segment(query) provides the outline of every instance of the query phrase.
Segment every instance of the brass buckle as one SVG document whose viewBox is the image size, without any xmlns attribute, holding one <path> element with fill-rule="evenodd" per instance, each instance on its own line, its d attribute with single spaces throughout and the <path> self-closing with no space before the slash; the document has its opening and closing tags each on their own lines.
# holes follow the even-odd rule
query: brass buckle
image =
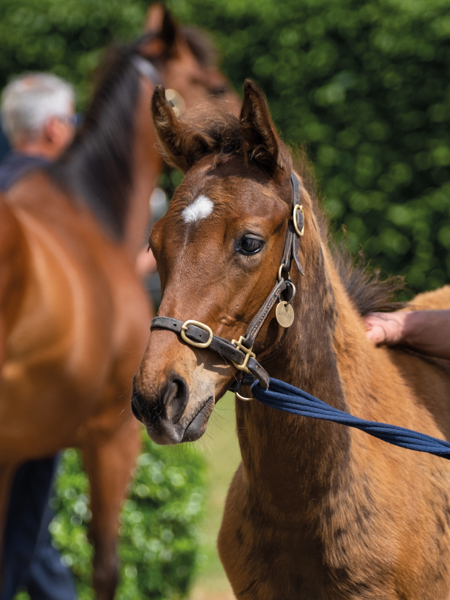
<svg viewBox="0 0 450 600">
<path fill-rule="evenodd" d="M 282 273 L 284 269 L 285 265 L 283 262 L 280 266 L 278 273 L 277 280 L 278 278 L 278 282 L 282 282 L 280 281 L 285 278 L 282 277 Z M 288 276 L 286 281 L 290 281 L 290 278 L 288 270 L 287 273 Z"/>
<path fill-rule="evenodd" d="M 233 339 L 231 343 L 239 350 L 243 351 L 245 355 L 244 361 L 240 366 L 233 361 L 231 361 L 235 367 L 239 370 L 244 371 L 250 374 L 250 372 L 247 366 L 248 362 L 250 358 L 256 358 L 256 353 L 252 352 L 252 348 L 249 349 L 242 343 L 245 338 L 244 336 L 240 336 L 239 342 Z"/>
<path fill-rule="evenodd" d="M 193 320 L 187 320 L 182 325 L 180 334 L 183 340 L 190 345 L 199 348 L 205 348 L 209 347 L 213 339 L 213 333 L 210 327 L 197 321 Z M 194 325 L 198 327 L 204 331 L 208 333 L 209 337 L 206 342 L 196 342 L 188 338 L 186 334 L 189 325 Z"/>
<path fill-rule="evenodd" d="M 304 223 L 301 230 L 299 230 L 297 222 L 297 212 L 300 211 L 300 212 L 304 217 L 303 206 L 299 204 L 296 204 L 293 209 L 293 213 L 292 217 L 294 226 L 296 232 L 299 236 L 303 236 L 304 234 Z"/>
</svg>

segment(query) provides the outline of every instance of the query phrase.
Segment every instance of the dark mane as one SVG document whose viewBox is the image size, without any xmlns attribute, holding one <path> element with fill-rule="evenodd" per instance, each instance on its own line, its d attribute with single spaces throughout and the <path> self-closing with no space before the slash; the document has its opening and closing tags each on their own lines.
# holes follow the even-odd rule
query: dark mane
<svg viewBox="0 0 450 600">
<path fill-rule="evenodd" d="M 356 257 L 351 255 L 343 242 L 337 243 L 333 240 L 329 230 L 329 221 L 322 208 L 313 167 L 305 150 L 301 149 L 296 152 L 295 169 L 301 176 L 304 184 L 313 202 L 315 214 L 318 220 L 321 235 L 323 240 L 327 240 L 332 254 L 334 265 L 347 293 L 360 315 L 364 316 L 372 312 L 391 312 L 403 307 L 404 303 L 394 301 L 395 293 L 404 289 L 405 285 L 404 278 L 400 276 L 390 276 L 385 279 L 381 279 L 380 269 L 371 269 L 361 250 Z"/>
<path fill-rule="evenodd" d="M 81 126 L 73 142 L 61 158 L 49 167 L 50 174 L 62 187 L 89 205 L 110 234 L 117 239 L 122 239 L 128 208 L 128 201 L 131 184 L 132 147 L 134 134 L 134 116 L 139 87 L 139 73 L 131 65 L 132 58 L 143 41 L 149 38 L 147 34 L 132 44 L 112 47 L 109 51 L 98 72 L 97 82 L 92 101 Z"/>
<path fill-rule="evenodd" d="M 380 279 L 380 269 L 371 270 L 366 262 L 362 253 L 355 259 L 343 245 L 332 245 L 333 258 L 338 273 L 347 293 L 361 316 L 365 316 L 372 312 L 390 312 L 401 309 L 406 304 L 394 300 L 396 292 L 404 289 L 405 285 L 404 278 L 400 276 L 390 276 L 385 279 Z"/>
<path fill-rule="evenodd" d="M 134 132 L 134 116 L 139 90 L 139 73 L 132 65 L 133 57 L 138 54 L 139 48 L 157 34 L 147 33 L 131 44 L 111 46 L 96 73 L 96 82 L 92 100 L 81 125 L 73 142 L 63 155 L 48 168 L 49 173 L 60 186 L 78 199 L 85 201 L 97 216 L 109 234 L 115 239 L 120 241 L 123 237 L 126 219 L 129 207 L 129 198 L 132 180 L 132 159 Z M 181 32 L 191 50 L 201 65 L 211 65 L 216 61 L 217 55 L 213 45 L 205 33 L 194 27 L 182 27 Z M 152 61 L 156 68 L 160 68 L 162 59 L 156 59 Z"/>
<path fill-rule="evenodd" d="M 402 277 L 396 276 L 381 279 L 379 269 L 371 270 L 365 261 L 362 251 L 356 259 L 348 252 L 343 243 L 337 244 L 330 238 L 328 221 L 318 199 L 317 185 L 312 166 L 304 150 L 295 152 L 294 168 L 299 174 L 313 202 L 314 210 L 319 223 L 320 233 L 323 240 L 327 241 L 331 251 L 336 269 L 347 293 L 360 315 L 364 316 L 371 312 L 388 312 L 400 309 L 404 304 L 393 300 L 395 292 L 404 289 L 404 281 Z M 208 142 L 209 150 L 216 155 L 214 162 L 218 163 L 235 154 L 243 155 L 244 142 L 241 131 L 238 118 L 228 112 L 222 113 L 219 108 L 215 110 L 191 112 L 187 119 L 191 126 L 202 133 Z M 282 153 L 287 152 L 286 147 L 282 144 Z"/>
</svg>

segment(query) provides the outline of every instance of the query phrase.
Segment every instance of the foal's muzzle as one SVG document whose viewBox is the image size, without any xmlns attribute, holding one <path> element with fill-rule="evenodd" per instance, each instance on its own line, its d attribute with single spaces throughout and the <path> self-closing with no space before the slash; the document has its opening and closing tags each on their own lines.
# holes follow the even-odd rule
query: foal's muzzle
<svg viewBox="0 0 450 600">
<path fill-rule="evenodd" d="M 186 415 L 189 398 L 189 389 L 185 379 L 176 373 L 171 373 L 168 378 L 157 392 L 149 394 L 142 391 L 135 377 L 133 387 L 131 405 L 134 416 L 145 425 L 148 434 L 154 442 L 164 445 L 197 439 L 202 433 L 203 417 L 210 414 L 209 399 L 199 411 L 193 415 Z"/>
</svg>

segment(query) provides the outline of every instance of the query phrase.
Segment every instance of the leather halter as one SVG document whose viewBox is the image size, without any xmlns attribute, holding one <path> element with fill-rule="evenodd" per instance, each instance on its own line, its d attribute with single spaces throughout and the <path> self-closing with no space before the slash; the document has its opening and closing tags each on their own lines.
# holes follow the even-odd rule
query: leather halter
<svg viewBox="0 0 450 600">
<path fill-rule="evenodd" d="M 239 339 L 230 341 L 215 335 L 207 325 L 193 320 L 182 321 L 163 316 L 158 316 L 153 319 L 151 325 L 151 331 L 155 329 L 166 329 L 180 335 L 184 342 L 195 347 L 214 351 L 232 362 L 235 368 L 243 372 L 243 376 L 241 380 L 234 383 L 230 389 L 237 392 L 241 385 L 249 385 L 255 376 L 259 381 L 262 388 L 269 389 L 269 375 L 256 359 L 256 355 L 252 350 L 256 338 L 269 314 L 277 301 L 281 301 L 281 295 L 285 293 L 287 303 L 291 302 L 295 294 L 295 287 L 289 277 L 291 266 L 293 258 L 302 276 L 304 274 L 299 257 L 299 243 L 304 231 L 303 209 L 300 203 L 300 183 L 295 173 L 291 171 L 291 181 L 293 189 L 293 208 L 287 231 L 283 255 L 278 274 L 277 282 L 261 307 L 247 328 L 246 332 Z"/>
<path fill-rule="evenodd" d="M 140 75 L 150 80 L 154 85 L 163 84 L 161 76 L 158 70 L 149 59 L 144 58 L 138 54 L 134 54 L 132 57 L 131 62 Z M 174 89 L 169 88 L 165 90 L 166 98 L 177 116 L 178 118 L 185 111 L 185 102 L 182 96 Z"/>
<path fill-rule="evenodd" d="M 147 59 L 144 58 L 138 54 L 134 54 L 131 60 L 133 65 L 139 73 L 141 75 L 152 81 L 154 85 L 162 84 L 163 82 L 159 73 L 155 66 Z"/>
</svg>

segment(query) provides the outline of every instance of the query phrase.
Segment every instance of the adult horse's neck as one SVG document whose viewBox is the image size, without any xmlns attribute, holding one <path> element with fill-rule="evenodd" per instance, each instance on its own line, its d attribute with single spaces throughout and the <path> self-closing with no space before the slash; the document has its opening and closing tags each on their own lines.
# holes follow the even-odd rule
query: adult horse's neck
<svg viewBox="0 0 450 600">
<path fill-rule="evenodd" d="M 124 232 L 124 240 L 133 258 L 147 241 L 150 213 L 150 207 L 149 202 L 151 194 L 157 185 L 158 177 L 163 168 L 163 162 L 161 156 L 155 150 L 157 142 L 156 135 L 149 114 L 149 106 L 154 87 L 153 83 L 147 79 L 140 78 L 139 96 L 134 117 L 134 141 L 132 153 L 133 159 L 131 167 L 131 184 L 128 199 L 128 212 Z"/>
<path fill-rule="evenodd" d="M 62 157 L 48 170 L 69 193 L 89 205 L 112 237 L 127 247 L 131 255 L 135 256 L 142 244 L 149 215 L 149 197 L 162 166 L 161 159 L 153 150 L 157 140 L 147 111 L 153 85 L 142 78 L 133 63 L 134 52 L 130 47 L 117 51 L 99 84 L 82 126 L 73 143 Z"/>
<path fill-rule="evenodd" d="M 0 263 L 1 267 L 0 288 L 0 373 L 6 356 L 7 335 L 14 325 L 20 308 L 24 290 L 27 284 L 28 276 L 28 250 L 21 227 L 13 212 L 0 194 Z"/>
</svg>

